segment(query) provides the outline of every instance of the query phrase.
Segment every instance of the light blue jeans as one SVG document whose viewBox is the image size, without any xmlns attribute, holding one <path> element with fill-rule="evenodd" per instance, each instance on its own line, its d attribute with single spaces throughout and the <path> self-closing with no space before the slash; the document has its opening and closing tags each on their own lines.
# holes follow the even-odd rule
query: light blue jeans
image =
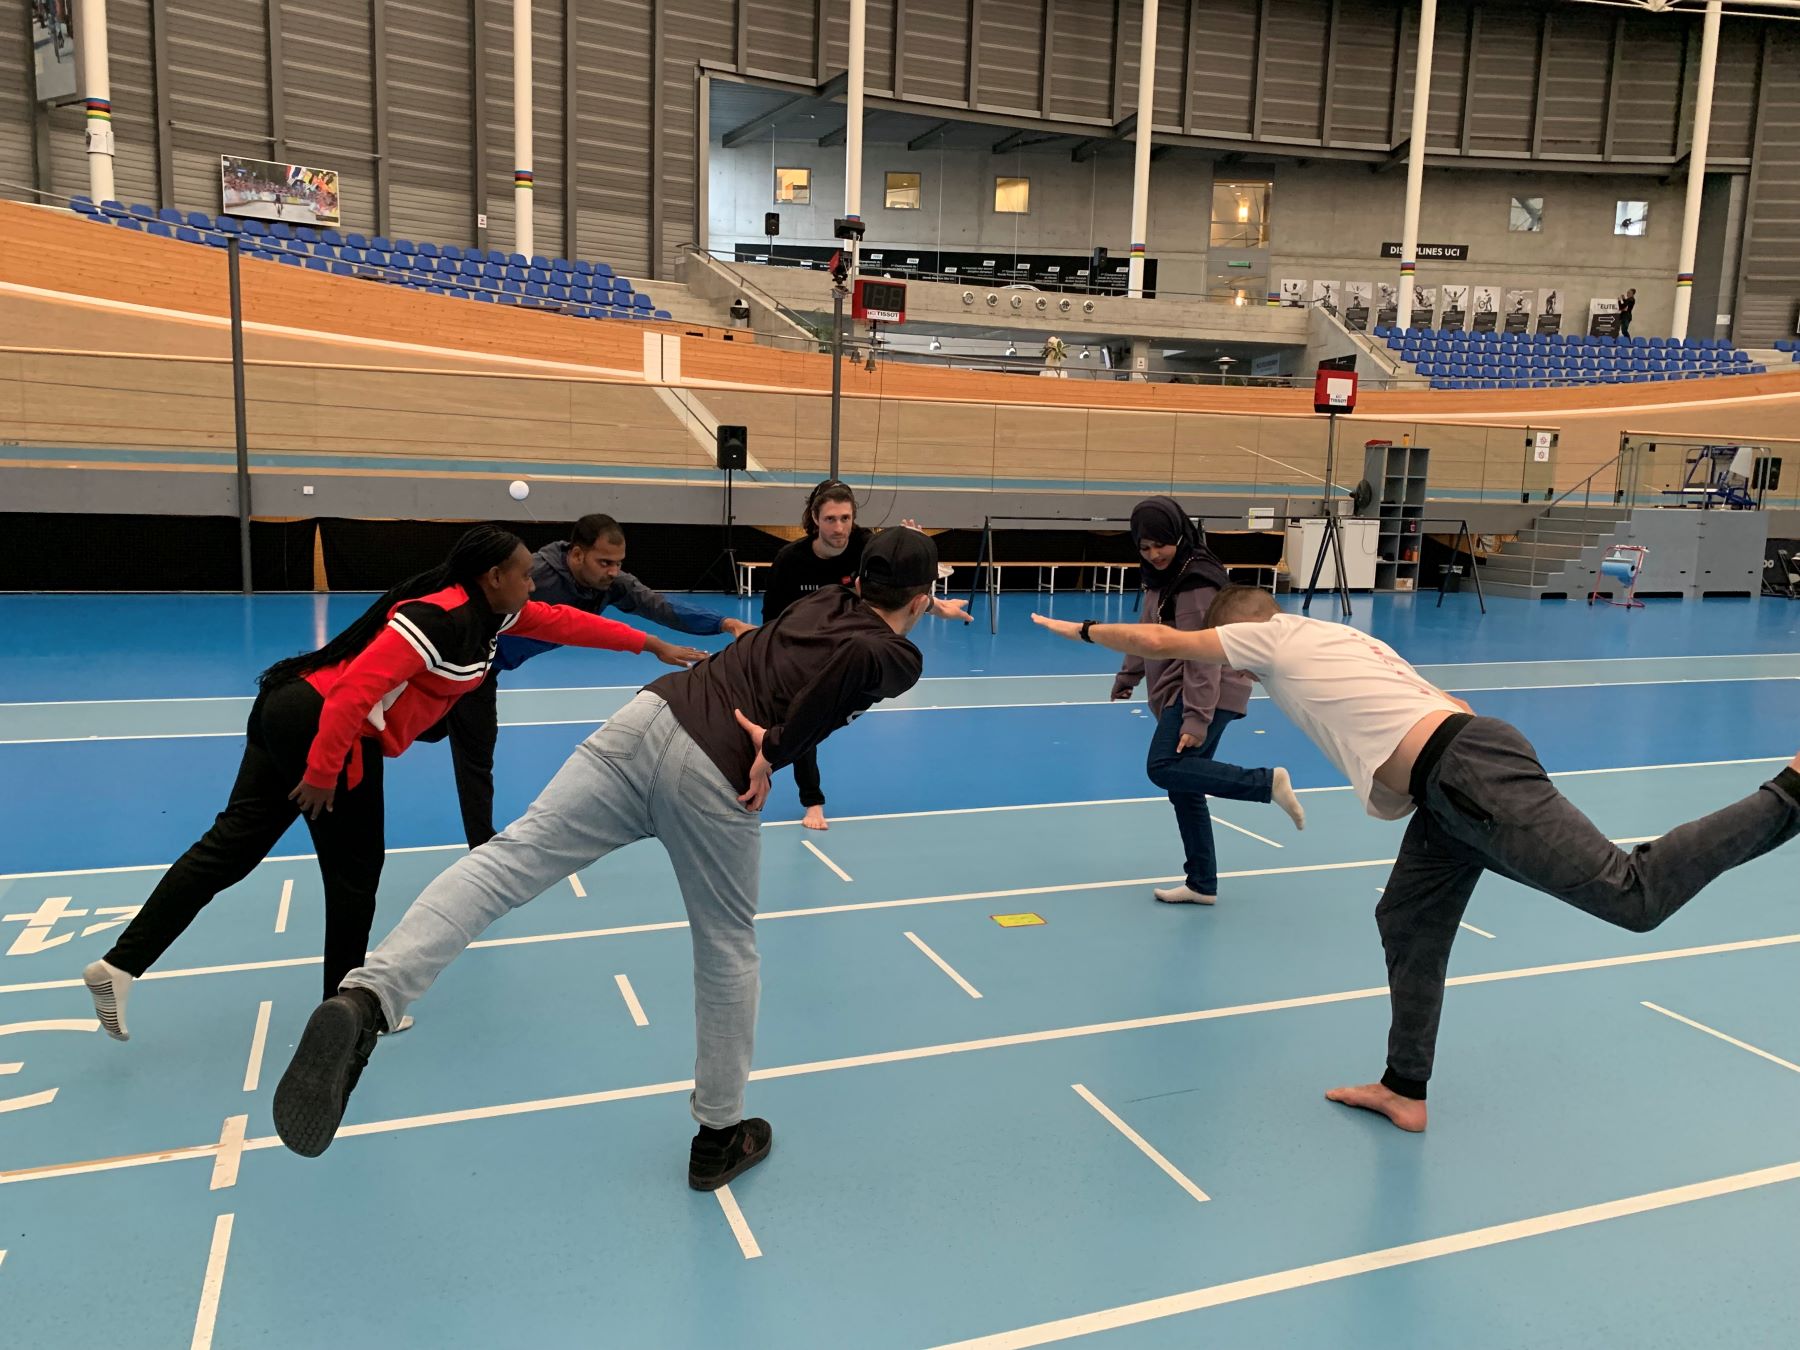
<svg viewBox="0 0 1800 1350">
<path fill-rule="evenodd" d="M 660 697 L 644 691 L 581 745 L 522 817 L 432 881 L 364 966 L 349 973 L 342 985 L 366 988 L 379 997 L 388 1025 L 393 1027 L 448 965 L 495 920 L 613 850 L 650 836 L 659 839 L 672 861 L 689 919 L 693 949 L 698 1046 L 691 1111 L 700 1124 L 722 1129 L 743 1119 L 743 1099 L 751 1062 L 760 984 L 754 922 L 758 899 L 761 816 L 742 807 L 727 779 L 683 729 Z"/>
</svg>

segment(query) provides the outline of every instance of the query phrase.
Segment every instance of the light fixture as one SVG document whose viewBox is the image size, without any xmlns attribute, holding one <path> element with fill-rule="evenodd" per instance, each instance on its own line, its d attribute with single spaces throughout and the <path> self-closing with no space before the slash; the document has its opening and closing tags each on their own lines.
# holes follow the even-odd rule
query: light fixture
<svg viewBox="0 0 1800 1350">
<path fill-rule="evenodd" d="M 1234 296 L 1234 305 L 1238 307 L 1243 307 L 1247 304 L 1246 293 L 1242 290 L 1237 290 Z"/>
<path fill-rule="evenodd" d="M 929 340 L 929 350 L 934 351 L 940 351 L 942 347 L 941 341 L 935 336 Z"/>
<path fill-rule="evenodd" d="M 1013 343 L 1009 342 L 1005 355 L 1009 357 L 1013 357 L 1017 355 L 1017 351 L 1016 347 Z"/>
<path fill-rule="evenodd" d="M 1237 219 L 1239 223 L 1248 223 L 1250 210 L 1248 202 L 1240 198 L 1237 210 Z"/>
<path fill-rule="evenodd" d="M 1080 354 L 1079 359 L 1085 361 L 1091 359 L 1090 349 L 1085 345 Z"/>
</svg>

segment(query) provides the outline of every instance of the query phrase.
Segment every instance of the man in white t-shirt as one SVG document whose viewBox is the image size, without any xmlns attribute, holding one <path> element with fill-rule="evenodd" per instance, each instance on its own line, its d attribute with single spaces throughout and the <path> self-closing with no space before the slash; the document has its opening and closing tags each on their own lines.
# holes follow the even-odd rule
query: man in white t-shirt
<svg viewBox="0 0 1800 1350">
<path fill-rule="evenodd" d="M 1483 870 L 1493 870 L 1633 932 L 1655 928 L 1719 875 L 1800 835 L 1800 756 L 1750 796 L 1628 852 L 1619 849 L 1556 790 L 1524 736 L 1504 721 L 1474 716 L 1468 705 L 1431 685 L 1386 644 L 1348 627 L 1283 612 L 1267 592 L 1237 585 L 1220 591 L 1200 632 L 1137 624 L 1068 623 L 1033 616 L 1055 633 L 1146 657 L 1218 663 L 1256 676 L 1274 702 L 1345 773 L 1371 816 L 1393 820 L 1413 815 L 1376 916 L 1387 959 L 1392 1016 L 1386 1072 L 1380 1082 L 1330 1090 L 1329 1099 L 1382 1113 L 1403 1130 L 1423 1131 L 1449 952 L 1470 896 Z"/>
</svg>

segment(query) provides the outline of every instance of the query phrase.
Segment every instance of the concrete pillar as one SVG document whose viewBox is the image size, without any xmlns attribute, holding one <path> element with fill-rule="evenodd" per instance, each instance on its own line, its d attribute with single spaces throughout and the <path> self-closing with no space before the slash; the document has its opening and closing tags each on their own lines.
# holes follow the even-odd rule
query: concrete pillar
<svg viewBox="0 0 1800 1350">
<path fill-rule="evenodd" d="M 860 220 L 864 140 L 863 123 L 865 86 L 866 0 L 850 0 L 849 13 L 845 154 L 846 158 L 845 191 L 845 217 Z M 849 251 L 852 275 L 856 270 L 861 241 L 851 241 Z"/>
<path fill-rule="evenodd" d="M 1138 105 L 1134 135 L 1134 167 L 1128 283 L 1129 296 L 1142 299 L 1146 247 L 1148 200 L 1155 88 L 1158 0 L 1144 0 L 1138 64 Z"/>
<path fill-rule="evenodd" d="M 533 90 L 533 37 L 531 0 L 513 0 L 513 79 L 515 190 L 515 251 L 528 257 L 534 255 Z M 478 31 L 476 41 L 483 40 Z"/>
<path fill-rule="evenodd" d="M 1401 328 L 1409 327 L 1414 298 L 1419 222 L 1427 131 L 1437 0 L 1422 0 L 1409 147 L 1398 299 L 1397 321 Z"/>
<path fill-rule="evenodd" d="M 1718 41 L 1722 7 L 1721 0 L 1708 0 L 1704 23 L 1699 75 L 1689 155 L 1688 175 L 1670 335 L 1678 339 L 1686 337 L 1689 324 L 1702 197 L 1707 159 Z"/>
<path fill-rule="evenodd" d="M 76 38 L 83 75 L 83 89 L 86 111 L 86 148 L 89 170 L 89 193 L 96 202 L 116 198 L 114 174 L 114 142 L 110 93 L 110 71 L 105 0 L 78 0 Z"/>
</svg>

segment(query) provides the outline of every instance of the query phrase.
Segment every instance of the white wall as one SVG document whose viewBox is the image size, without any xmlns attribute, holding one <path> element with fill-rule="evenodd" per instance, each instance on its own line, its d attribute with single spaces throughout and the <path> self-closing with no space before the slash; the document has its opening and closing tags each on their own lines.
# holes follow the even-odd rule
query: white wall
<svg viewBox="0 0 1800 1350">
<path fill-rule="evenodd" d="M 1532 290 L 1554 286 L 1564 293 L 1565 331 L 1584 331 L 1589 297 L 1614 298 L 1629 286 L 1639 291 L 1634 334 L 1666 334 L 1671 315 L 1684 186 L 1680 181 L 1664 188 L 1655 177 L 1554 173 L 1488 173 L 1440 170 L 1425 174 L 1420 227 L 1420 242 L 1468 244 L 1467 263 L 1419 262 L 1419 285 L 1468 284 Z M 1381 244 L 1400 239 L 1405 189 L 1403 168 L 1376 175 L 1363 166 L 1314 162 L 1303 168 L 1286 164 L 1276 169 L 1272 209 L 1272 277 L 1350 281 L 1398 281 L 1398 262 L 1379 259 Z M 1533 234 L 1508 231 L 1510 199 L 1514 196 L 1544 198 L 1543 229 Z M 1612 233 L 1617 200 L 1649 201 L 1647 234 L 1636 238 Z"/>
</svg>

